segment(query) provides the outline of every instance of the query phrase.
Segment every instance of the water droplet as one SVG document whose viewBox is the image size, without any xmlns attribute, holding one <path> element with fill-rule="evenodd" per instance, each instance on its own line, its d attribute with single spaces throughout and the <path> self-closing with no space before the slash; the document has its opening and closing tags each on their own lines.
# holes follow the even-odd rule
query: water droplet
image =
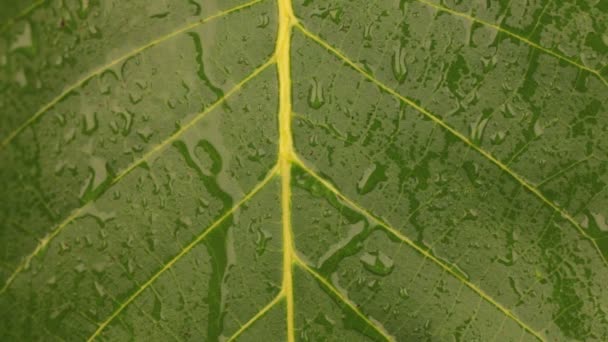
<svg viewBox="0 0 608 342">
<path fill-rule="evenodd" d="M 478 164 L 471 161 L 466 161 L 462 166 L 465 171 L 466 174 L 468 179 L 474 184 L 475 184 L 477 185 L 481 183 L 476 179 L 479 177 L 479 166 Z"/>
<path fill-rule="evenodd" d="M 357 192 L 361 194 L 366 194 L 372 191 L 376 188 L 378 184 L 388 179 L 386 175 L 386 169 L 387 167 L 379 163 L 374 163 L 367 168 L 364 172 L 362 176 L 359 180 L 357 184 Z"/>
<path fill-rule="evenodd" d="M 259 256 L 263 255 L 266 250 L 267 242 L 272 239 L 272 235 L 261 228 L 257 228 L 256 249 L 256 254 Z"/>
<path fill-rule="evenodd" d="M 155 293 L 154 298 L 155 298 L 153 308 L 151 313 L 152 317 L 158 321 L 160 321 L 162 318 L 162 303 L 160 298 Z"/>
<path fill-rule="evenodd" d="M 485 115 L 480 115 L 476 121 L 475 123 L 470 124 L 469 128 L 471 140 L 475 143 L 477 144 L 481 144 L 482 139 L 485 128 L 489 120 L 489 117 L 485 117 Z"/>
<path fill-rule="evenodd" d="M 395 78 L 400 84 L 404 82 L 406 77 L 407 71 L 406 62 L 405 58 L 406 58 L 405 48 L 403 46 L 395 47 L 392 59 L 392 67 L 393 73 Z"/>
<path fill-rule="evenodd" d="M 342 9 L 338 8 L 340 9 L 333 9 L 329 10 L 329 14 L 330 18 L 334 23 L 339 24 L 341 20 L 342 13 L 343 13 Z"/>
<path fill-rule="evenodd" d="M 544 132 L 544 127 L 540 121 L 541 120 L 536 120 L 533 127 L 533 130 L 535 137 L 540 137 Z"/>
<path fill-rule="evenodd" d="M 502 144 L 505 140 L 506 136 L 506 133 L 504 132 L 497 132 L 493 134 L 491 138 L 491 143 L 494 145 L 498 145 Z"/>
<path fill-rule="evenodd" d="M 138 136 L 146 143 L 148 143 L 153 135 L 154 133 L 152 129 L 148 127 L 146 127 L 137 131 Z"/>
<path fill-rule="evenodd" d="M 87 270 L 87 267 L 82 263 L 79 264 L 75 266 L 77 267 L 74 267 L 74 271 L 76 271 L 76 273 L 82 273 Z"/>
<path fill-rule="evenodd" d="M 72 127 L 65 132 L 64 137 L 64 141 L 66 144 L 74 140 L 76 135 L 76 129 Z"/>
<path fill-rule="evenodd" d="M 314 78 L 309 89 L 308 103 L 310 107 L 314 109 L 318 109 L 322 107 L 325 103 L 322 83 L 318 82 L 316 78 Z"/>
<path fill-rule="evenodd" d="M 365 24 L 363 36 L 364 40 L 371 41 L 372 39 L 372 30 L 375 23 L 373 21 L 366 25 Z"/>
<path fill-rule="evenodd" d="M 83 133 L 87 135 L 90 135 L 97 129 L 98 125 L 98 120 L 96 114 L 96 112 L 87 112 L 84 114 L 83 121 Z"/>
<path fill-rule="evenodd" d="M 263 28 L 267 27 L 270 21 L 269 17 L 267 13 L 264 13 L 259 16 L 257 28 Z"/>
<path fill-rule="evenodd" d="M 361 256 L 360 260 L 363 265 L 366 269 L 372 273 L 377 275 L 384 276 L 388 275 L 392 272 L 394 268 L 394 264 L 393 260 L 381 251 L 375 252 L 367 252 Z"/>
<path fill-rule="evenodd" d="M 336 323 L 336 322 L 326 315 L 326 314 L 319 312 L 316 316 L 314 320 L 315 323 L 325 327 L 328 331 L 332 330 Z"/>
<path fill-rule="evenodd" d="M 121 116 L 121 117 L 123 121 L 122 136 L 127 136 L 130 132 L 132 127 L 134 114 L 128 111 L 124 112 L 117 113 Z"/>
<path fill-rule="evenodd" d="M 10 51 L 14 51 L 20 49 L 27 49 L 33 47 L 32 35 L 32 31 L 31 24 L 25 20 L 25 24 L 21 32 L 15 36 L 14 40 L 9 49 Z"/>
<path fill-rule="evenodd" d="M 111 180 L 110 175 L 108 164 L 106 160 L 98 157 L 92 157 L 89 166 L 89 176 L 82 187 L 80 192 L 80 196 L 81 200 L 85 201 L 92 196 L 103 190 L 104 186 L 109 184 Z"/>
<path fill-rule="evenodd" d="M 178 226 L 185 227 L 185 228 L 193 226 L 192 225 L 192 220 L 191 218 L 186 216 L 183 216 L 179 218 L 177 222 Z"/>
<path fill-rule="evenodd" d="M 472 221 L 477 220 L 477 219 L 479 215 L 477 210 L 475 209 L 468 209 L 465 213 L 463 217 L 463 220 L 466 221 Z"/>
<path fill-rule="evenodd" d="M 96 280 L 94 283 L 95 288 L 97 292 L 100 297 L 104 297 L 105 295 L 105 290 L 103 286 L 99 283 Z"/>
<path fill-rule="evenodd" d="M 515 115 L 515 110 L 511 104 L 507 104 L 501 107 L 501 111 L 503 115 L 504 118 L 513 118 L 517 115 Z"/>
<path fill-rule="evenodd" d="M 26 87 L 28 83 L 27 77 L 24 70 L 23 69 L 19 69 L 19 70 L 15 72 L 14 77 L 14 81 L 21 87 Z"/>
<path fill-rule="evenodd" d="M 56 276 L 52 275 L 54 276 L 52 276 L 47 280 L 46 284 L 52 286 L 56 284 L 57 280 Z"/>
<path fill-rule="evenodd" d="M 604 232 L 608 232 L 608 224 L 604 215 L 600 213 L 591 213 L 591 215 L 593 218 L 595 223 L 599 229 L 599 230 Z"/>
<path fill-rule="evenodd" d="M 103 72 L 100 76 L 98 80 L 98 84 L 101 94 L 110 94 L 111 92 L 111 85 L 119 81 L 119 78 L 115 71 L 108 69 Z"/>
</svg>

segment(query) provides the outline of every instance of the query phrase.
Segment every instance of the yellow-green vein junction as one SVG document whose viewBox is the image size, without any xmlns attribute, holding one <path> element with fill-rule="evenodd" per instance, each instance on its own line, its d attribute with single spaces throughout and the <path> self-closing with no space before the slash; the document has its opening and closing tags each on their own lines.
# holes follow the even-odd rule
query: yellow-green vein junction
<svg viewBox="0 0 608 342">
<path fill-rule="evenodd" d="M 254 71 L 226 93 L 223 97 L 214 103 L 196 116 L 174 133 L 162 142 L 155 146 L 140 158 L 128 165 L 126 168 L 119 172 L 109 185 L 111 187 L 117 183 L 133 170 L 140 165 L 148 160 L 153 156 L 160 152 L 191 128 L 208 114 L 218 107 L 239 90 L 248 82 L 257 76 L 275 62 L 274 56 L 265 63 Z M 17 275 L 27 267 L 33 258 L 46 248 L 47 245 L 71 222 L 82 214 L 85 209 L 87 204 L 96 199 L 92 198 L 91 200 L 75 210 L 59 224 L 46 236 L 40 240 L 34 251 L 22 260 L 22 261 L 9 277 L 0 291 L 0 296 L 6 291 Z"/>
<path fill-rule="evenodd" d="M 343 302 L 347 306 L 369 326 L 382 336 L 384 337 L 386 341 L 395 341 L 394 337 L 390 336 L 387 332 L 379 328 L 352 303 L 329 282 L 323 277 L 315 271 L 300 258 L 294 255 L 294 260 L 296 265 L 314 277 L 324 287 L 331 292 Z"/>
<path fill-rule="evenodd" d="M 548 206 L 557 212 L 576 228 L 582 236 L 592 244 L 599 255 L 604 264 L 608 267 L 608 261 L 599 247 L 596 240 L 588 234 L 570 214 L 551 201 L 534 186 L 517 173 L 495 157 L 489 152 L 474 143 L 468 138 L 432 113 L 378 80 L 354 62 L 349 59 L 346 55 L 298 23 L 296 26 L 303 34 L 329 51 L 374 84 L 419 112 L 460 140 L 468 146 L 480 154 L 514 179 Z"/>
<path fill-rule="evenodd" d="M 276 305 L 285 299 L 285 294 L 282 290 L 274 299 L 263 308 L 253 317 L 249 321 L 244 324 L 229 338 L 228 338 L 227 342 L 231 342 L 234 341 L 244 332 L 268 312 Z"/>
<path fill-rule="evenodd" d="M 294 159 L 294 163 L 314 178 L 335 195 L 347 204 L 358 211 L 367 216 L 375 219 L 382 228 L 395 237 L 418 252 L 426 258 L 430 260 L 464 284 L 486 301 L 490 303 L 508 317 L 513 320 L 524 329 L 541 341 L 545 340 L 540 333 L 533 329 L 519 318 L 507 308 L 498 302 L 476 285 L 469 281 L 451 267 L 443 262 L 426 250 L 422 248 L 406 236 L 401 233 L 396 229 L 381 220 L 377 219 L 374 215 L 358 204 L 343 194 L 330 183 L 315 172 L 299 159 Z"/>
<path fill-rule="evenodd" d="M 84 84 L 92 78 L 102 73 L 106 70 L 131 57 L 182 33 L 213 20 L 252 6 L 266 0 L 254 0 L 223 11 L 210 16 L 185 26 L 177 30 L 155 39 L 117 58 L 85 75 L 73 84 L 68 86 L 56 97 L 41 107 L 35 114 L 30 117 L 21 125 L 7 136 L 0 144 L 0 150 L 9 145 L 13 139 L 21 133 L 24 129 L 28 127 L 70 93 Z"/>
<path fill-rule="evenodd" d="M 277 173 L 277 166 L 275 166 L 262 181 L 258 184 L 235 205 L 207 228 L 195 239 L 185 247 L 156 273 L 141 286 L 111 314 L 110 314 L 106 320 L 99 324 L 97 330 L 86 340 L 90 342 L 94 340 L 107 326 L 117 316 L 147 288 L 166 271 L 171 268 L 174 264 L 187 254 L 197 245 L 202 241 L 212 232 L 245 203 L 257 194 Z"/>
</svg>

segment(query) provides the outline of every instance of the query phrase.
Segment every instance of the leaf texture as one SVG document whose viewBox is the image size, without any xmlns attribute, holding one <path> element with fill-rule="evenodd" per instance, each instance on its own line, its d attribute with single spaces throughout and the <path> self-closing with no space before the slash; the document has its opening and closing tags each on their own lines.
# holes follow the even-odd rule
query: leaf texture
<svg viewBox="0 0 608 342">
<path fill-rule="evenodd" d="M 0 303 L 0 339 L 4 341 L 141 341 L 527 341 L 608 341 L 608 34 L 608 6 L 602 1 L 567 2 L 562 0 L 472 2 L 417 0 L 387 1 L 332 0 L 28 1 L 18 2 L 0 1 Z"/>
</svg>

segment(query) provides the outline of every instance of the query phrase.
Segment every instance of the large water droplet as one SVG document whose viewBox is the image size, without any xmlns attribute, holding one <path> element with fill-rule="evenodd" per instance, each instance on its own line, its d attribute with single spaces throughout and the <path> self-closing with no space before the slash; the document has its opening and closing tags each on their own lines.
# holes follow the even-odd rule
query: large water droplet
<svg viewBox="0 0 608 342">
<path fill-rule="evenodd" d="M 406 59 L 405 49 L 403 46 L 399 46 L 394 49 L 394 52 L 392 58 L 392 67 L 393 73 L 395 78 L 400 84 L 404 82 L 406 77 L 407 71 L 406 62 L 405 57 Z"/>
<path fill-rule="evenodd" d="M 386 170 L 386 166 L 379 163 L 374 163 L 367 168 L 364 172 L 362 176 L 359 180 L 357 184 L 357 192 L 361 194 L 366 194 L 372 191 L 376 188 L 378 184 L 388 179 L 385 174 Z"/>
<path fill-rule="evenodd" d="M 361 256 L 360 260 L 364 267 L 369 271 L 377 275 L 384 276 L 388 275 L 392 272 L 394 268 L 394 264 L 393 260 L 381 251 L 375 252 L 367 252 Z"/>
<path fill-rule="evenodd" d="M 82 201 L 87 201 L 87 199 L 92 198 L 106 186 L 110 183 L 111 179 L 107 161 L 104 159 L 97 157 L 93 157 L 89 164 L 89 176 L 86 181 L 80 192 L 80 197 Z"/>
<path fill-rule="evenodd" d="M 533 127 L 533 130 L 535 137 L 540 137 L 544 132 L 544 126 L 540 120 L 536 120 Z"/>
<path fill-rule="evenodd" d="M 483 137 L 484 131 L 489 120 L 489 117 L 484 117 L 484 115 L 482 115 L 478 117 L 478 118 L 475 122 L 470 124 L 469 128 L 470 134 L 471 139 L 474 143 L 479 144 L 481 143 Z"/>
<path fill-rule="evenodd" d="M 32 31 L 31 24 L 25 20 L 25 24 L 22 30 L 15 38 L 13 42 L 10 46 L 10 51 L 14 51 L 18 49 L 27 49 L 33 47 L 32 35 Z"/>
<path fill-rule="evenodd" d="M 322 83 L 318 82 L 316 78 L 314 78 L 309 89 L 308 103 L 311 108 L 315 109 L 319 109 L 324 105 L 325 101 L 324 97 Z"/>
<path fill-rule="evenodd" d="M 148 143 L 153 135 L 154 133 L 154 131 L 150 128 L 148 126 L 137 131 L 138 136 L 146 143 Z"/>
<path fill-rule="evenodd" d="M 96 112 L 87 112 L 84 114 L 83 121 L 83 133 L 87 135 L 90 135 L 97 129 L 98 125 L 98 121 Z"/>
<path fill-rule="evenodd" d="M 256 254 L 259 256 L 263 255 L 266 250 L 266 247 L 269 240 L 271 240 L 272 236 L 272 235 L 261 228 L 257 228 L 256 249 Z"/>
</svg>

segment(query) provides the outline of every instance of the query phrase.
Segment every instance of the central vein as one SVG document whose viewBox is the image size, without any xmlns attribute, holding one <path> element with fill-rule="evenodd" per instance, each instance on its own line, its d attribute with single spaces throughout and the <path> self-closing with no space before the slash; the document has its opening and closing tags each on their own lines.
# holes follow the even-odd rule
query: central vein
<svg viewBox="0 0 608 342">
<path fill-rule="evenodd" d="M 279 167 L 281 178 L 281 196 L 283 239 L 283 268 L 282 293 L 286 300 L 287 312 L 287 336 L 289 342 L 295 341 L 293 279 L 294 247 L 291 224 L 291 190 L 290 186 L 291 174 L 291 164 L 294 154 L 291 127 L 292 106 L 291 99 L 290 49 L 291 43 L 291 32 L 295 20 L 290 0 L 278 0 L 278 10 L 279 26 L 275 53 L 279 80 L 279 127 L 280 132 L 279 155 Z"/>
</svg>

